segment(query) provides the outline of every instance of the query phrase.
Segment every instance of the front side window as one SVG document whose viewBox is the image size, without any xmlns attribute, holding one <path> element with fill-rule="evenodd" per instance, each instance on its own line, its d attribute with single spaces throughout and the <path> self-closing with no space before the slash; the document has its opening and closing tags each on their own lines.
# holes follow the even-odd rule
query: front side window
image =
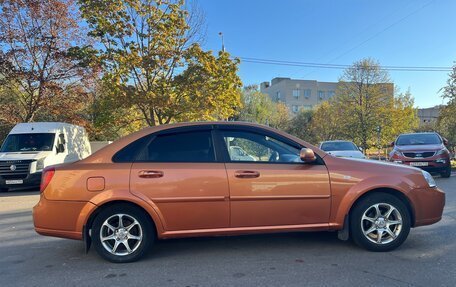
<svg viewBox="0 0 456 287">
<path fill-rule="evenodd" d="M 55 135 L 54 133 L 35 133 L 31 134 L 9 134 L 2 146 L 1 152 L 19 152 L 48 151 L 52 151 L 54 143 Z"/>
<path fill-rule="evenodd" d="M 214 148 L 210 131 L 195 131 L 193 132 L 185 132 L 179 133 L 158 135 L 147 147 L 139 157 L 139 161 L 152 162 L 216 162 Z"/>
<path fill-rule="evenodd" d="M 226 145 L 230 161 L 235 162 L 270 162 L 287 163 L 302 162 L 299 155 L 300 149 L 268 136 L 251 132 L 237 131 L 224 131 L 222 134 L 225 145 Z"/>
</svg>

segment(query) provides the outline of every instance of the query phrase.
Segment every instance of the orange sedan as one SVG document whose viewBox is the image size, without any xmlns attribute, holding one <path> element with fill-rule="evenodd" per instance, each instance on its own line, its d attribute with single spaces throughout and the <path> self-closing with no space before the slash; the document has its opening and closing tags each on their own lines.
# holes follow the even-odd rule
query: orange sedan
<svg viewBox="0 0 456 287">
<path fill-rule="evenodd" d="M 295 137 L 268 127 L 249 123 L 227 122 L 207 122 L 164 125 L 145 129 L 119 140 L 88 157 L 75 163 L 48 168 L 43 173 L 40 199 L 33 212 L 35 228 L 38 234 L 83 240 L 89 249 L 91 242 L 102 257 L 113 262 L 129 262 L 137 260 L 145 254 L 156 239 L 183 237 L 293 231 L 339 231 L 339 238 L 346 240 L 350 237 L 359 245 L 373 251 L 389 251 L 401 245 L 406 239 L 411 228 L 434 223 L 441 219 L 446 195 L 438 188 L 429 173 L 416 168 L 378 162 L 334 157 Z"/>
</svg>

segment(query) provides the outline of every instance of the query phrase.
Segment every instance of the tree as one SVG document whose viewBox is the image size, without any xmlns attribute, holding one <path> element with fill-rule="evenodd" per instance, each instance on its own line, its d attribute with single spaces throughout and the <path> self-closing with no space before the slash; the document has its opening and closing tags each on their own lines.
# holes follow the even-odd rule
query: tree
<svg viewBox="0 0 456 287">
<path fill-rule="evenodd" d="M 315 136 L 315 143 L 329 140 L 346 139 L 352 139 L 351 135 L 346 131 L 346 123 L 343 119 L 343 115 L 341 115 L 341 108 L 337 105 L 339 102 L 332 99 L 331 100 L 323 102 L 316 107 L 313 115 L 310 129 L 312 130 Z"/>
<path fill-rule="evenodd" d="M 387 123 L 382 127 L 381 140 L 381 145 L 386 146 L 392 141 L 400 134 L 410 132 L 412 132 L 418 128 L 419 123 L 419 119 L 417 115 L 417 110 L 414 106 L 414 99 L 410 91 L 408 90 L 404 93 L 400 93 L 394 97 L 394 104 L 391 110 L 386 110 L 386 118 L 384 122 Z"/>
<path fill-rule="evenodd" d="M 443 89 L 443 98 L 448 100 L 447 105 L 442 107 L 438 121 L 439 130 L 442 134 L 442 135 L 448 139 L 452 148 L 454 149 L 456 145 L 456 65 L 454 65 L 452 70 L 447 81 L 447 85 Z"/>
<path fill-rule="evenodd" d="M 74 93 L 82 78 L 84 70 L 75 59 L 70 56 L 70 48 L 74 45 L 83 45 L 84 40 L 81 36 L 77 8 L 73 0 L 62 1 L 58 0 L 36 1 L 14 0 L 1 1 L 0 24 L 0 83 L 2 87 L 2 96 L 0 100 L 0 119 L 10 123 L 34 121 L 39 111 L 49 110 L 55 113 L 64 111 L 69 112 L 67 107 L 79 101 L 79 95 Z M 65 107 L 62 111 L 61 107 Z"/>
<path fill-rule="evenodd" d="M 315 112 L 311 109 L 302 109 L 290 120 L 287 132 L 293 135 L 310 143 L 316 144 L 317 142 L 316 137 L 318 133 L 315 133 L 313 126 Z"/>
<path fill-rule="evenodd" d="M 97 140 L 113 140 L 141 129 L 145 127 L 146 125 L 140 112 L 136 109 L 132 107 L 127 107 L 121 102 L 116 101 L 116 97 L 112 93 L 112 91 L 102 79 L 96 78 L 90 91 L 91 97 L 86 112 L 89 123 L 86 127 L 92 139 Z"/>
<path fill-rule="evenodd" d="M 277 129 L 286 130 L 288 126 L 290 118 L 288 107 L 284 103 L 280 103 L 273 102 L 269 96 L 260 92 L 257 85 L 252 85 L 243 88 L 241 99 L 241 106 L 235 119 L 238 120 L 268 125 Z"/>
<path fill-rule="evenodd" d="M 264 94 L 259 91 L 257 85 L 245 86 L 241 95 L 241 100 L 242 104 L 236 119 L 242 121 L 253 122 L 261 124 L 267 124 L 271 121 L 272 113 L 273 106 L 274 104 L 267 94 Z"/>
<path fill-rule="evenodd" d="M 122 102 L 125 108 L 132 107 L 138 110 L 148 125 L 166 124 L 173 121 L 192 120 L 226 119 L 234 114 L 236 108 L 240 103 L 240 89 L 242 84 L 237 74 L 239 60 L 232 60 L 227 52 L 220 52 L 216 58 L 211 52 L 204 52 L 197 43 L 203 19 L 197 9 L 185 6 L 183 0 L 114 0 L 110 1 L 88 0 L 79 0 L 81 11 L 90 28 L 89 35 L 95 38 L 101 48 L 94 52 L 97 60 L 101 63 L 104 69 L 104 80 L 112 90 L 117 102 Z"/>
<path fill-rule="evenodd" d="M 280 102 L 276 103 L 275 104 L 272 111 L 272 115 L 270 123 L 270 126 L 277 129 L 281 130 L 285 130 L 288 128 L 290 120 L 290 112 L 288 108 L 284 103 Z"/>
<path fill-rule="evenodd" d="M 339 89 L 335 92 L 339 95 L 336 97 L 337 105 L 341 113 L 346 131 L 351 135 L 354 141 L 364 149 L 375 143 L 372 140 L 376 138 L 376 130 L 378 126 L 383 127 L 387 125 L 388 116 L 386 112 L 392 108 L 394 104 L 392 85 L 387 71 L 383 70 L 377 62 L 371 59 L 364 59 L 354 63 L 353 65 L 345 70 L 339 82 Z"/>
</svg>

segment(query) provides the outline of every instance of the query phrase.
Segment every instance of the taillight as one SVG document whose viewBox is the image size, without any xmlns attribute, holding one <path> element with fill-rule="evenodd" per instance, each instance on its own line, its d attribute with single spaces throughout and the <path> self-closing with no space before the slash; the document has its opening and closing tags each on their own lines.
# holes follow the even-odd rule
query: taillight
<svg viewBox="0 0 456 287">
<path fill-rule="evenodd" d="M 40 192 L 43 192 L 46 188 L 52 179 L 55 173 L 55 168 L 51 167 L 44 169 L 42 175 L 40 187 Z"/>
</svg>

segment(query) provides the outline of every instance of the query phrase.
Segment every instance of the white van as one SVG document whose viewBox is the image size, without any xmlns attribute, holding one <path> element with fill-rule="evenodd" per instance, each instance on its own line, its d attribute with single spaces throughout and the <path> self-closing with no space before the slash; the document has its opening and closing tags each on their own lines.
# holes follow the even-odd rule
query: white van
<svg viewBox="0 0 456 287">
<path fill-rule="evenodd" d="M 78 126 L 64 123 L 52 122 L 36 122 L 32 123 L 21 123 L 16 125 L 8 135 L 0 149 L 0 190 L 5 191 L 9 189 L 18 189 L 36 187 L 40 185 L 42 170 L 47 166 L 78 161 L 90 155 L 91 149 L 85 129 Z"/>
</svg>

